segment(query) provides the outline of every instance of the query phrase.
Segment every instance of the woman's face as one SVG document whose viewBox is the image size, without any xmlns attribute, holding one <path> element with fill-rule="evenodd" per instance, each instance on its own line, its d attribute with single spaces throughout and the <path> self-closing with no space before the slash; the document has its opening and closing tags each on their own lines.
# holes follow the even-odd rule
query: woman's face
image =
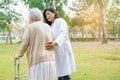
<svg viewBox="0 0 120 80">
<path fill-rule="evenodd" d="M 53 12 L 47 10 L 45 14 L 46 18 L 49 22 L 54 22 L 55 18 L 55 13 L 51 13 Z"/>
</svg>

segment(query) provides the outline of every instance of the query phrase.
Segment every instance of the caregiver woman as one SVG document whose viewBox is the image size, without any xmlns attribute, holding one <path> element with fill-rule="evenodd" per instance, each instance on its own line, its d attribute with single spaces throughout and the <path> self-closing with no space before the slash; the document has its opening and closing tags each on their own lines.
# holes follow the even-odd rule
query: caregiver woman
<svg viewBox="0 0 120 80">
<path fill-rule="evenodd" d="M 58 79 L 59 80 L 71 80 L 70 76 L 69 75 L 76 70 L 75 65 L 73 53 L 70 41 L 68 35 L 68 28 L 67 24 L 65 20 L 59 17 L 55 9 L 53 8 L 49 8 L 47 9 L 43 12 L 43 15 L 46 23 L 50 25 L 52 28 L 54 39 L 54 41 L 53 42 L 49 42 L 47 46 L 46 45 L 47 50 L 51 50 L 55 48 L 55 54 L 56 56 L 55 55 L 56 63 L 56 68 Z"/>
</svg>

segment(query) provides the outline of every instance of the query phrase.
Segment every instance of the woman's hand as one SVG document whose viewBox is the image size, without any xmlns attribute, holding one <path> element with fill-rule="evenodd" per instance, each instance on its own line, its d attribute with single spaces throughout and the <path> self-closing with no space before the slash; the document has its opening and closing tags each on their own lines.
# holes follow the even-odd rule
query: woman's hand
<svg viewBox="0 0 120 80">
<path fill-rule="evenodd" d="M 54 48 L 57 44 L 56 42 L 50 42 L 46 45 L 46 49 L 49 51 L 53 50 Z"/>
</svg>

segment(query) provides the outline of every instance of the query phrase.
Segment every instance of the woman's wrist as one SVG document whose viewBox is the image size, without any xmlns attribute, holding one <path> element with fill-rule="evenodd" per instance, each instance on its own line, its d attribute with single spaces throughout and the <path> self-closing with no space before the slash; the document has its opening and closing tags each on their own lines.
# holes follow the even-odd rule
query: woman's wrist
<svg viewBox="0 0 120 80">
<path fill-rule="evenodd" d="M 55 47 L 56 46 L 58 45 L 57 42 L 53 41 L 55 42 L 53 42 Z"/>
</svg>

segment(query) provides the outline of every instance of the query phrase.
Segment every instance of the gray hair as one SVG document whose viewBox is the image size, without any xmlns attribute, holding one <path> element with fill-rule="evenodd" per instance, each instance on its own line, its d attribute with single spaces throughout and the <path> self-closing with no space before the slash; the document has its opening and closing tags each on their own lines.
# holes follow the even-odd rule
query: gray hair
<svg viewBox="0 0 120 80">
<path fill-rule="evenodd" d="M 42 21 L 43 19 L 42 13 L 40 9 L 36 8 L 32 8 L 31 10 L 30 8 L 29 14 L 29 18 L 36 21 Z"/>
</svg>

